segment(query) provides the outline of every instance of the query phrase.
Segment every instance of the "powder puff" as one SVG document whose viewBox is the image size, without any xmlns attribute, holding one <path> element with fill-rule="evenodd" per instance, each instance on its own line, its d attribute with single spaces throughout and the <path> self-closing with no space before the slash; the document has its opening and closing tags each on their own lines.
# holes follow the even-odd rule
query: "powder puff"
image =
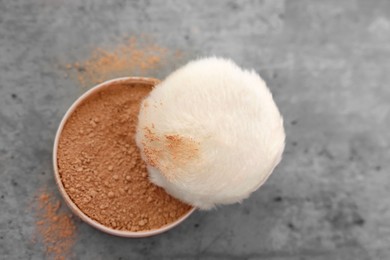
<svg viewBox="0 0 390 260">
<path fill-rule="evenodd" d="M 167 77 L 164 81 L 157 85 L 141 105 L 136 140 L 143 158 L 147 163 L 150 180 L 157 185 L 163 187 L 170 195 L 201 209 L 209 209 L 219 204 L 228 204 L 240 202 L 261 186 L 265 182 L 281 159 L 285 143 L 285 135 L 282 118 L 269 90 L 264 82 L 256 72 L 242 69 L 230 60 L 212 57 L 190 62 Z"/>
</svg>

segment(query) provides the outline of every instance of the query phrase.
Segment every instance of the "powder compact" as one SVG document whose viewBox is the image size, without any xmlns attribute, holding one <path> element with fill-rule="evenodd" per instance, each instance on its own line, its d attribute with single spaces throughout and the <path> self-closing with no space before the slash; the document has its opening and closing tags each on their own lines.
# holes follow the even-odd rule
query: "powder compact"
<svg viewBox="0 0 390 260">
<path fill-rule="evenodd" d="M 183 221 L 194 211 L 193 207 L 180 201 L 149 181 L 146 164 L 142 159 L 138 148 L 135 142 L 135 136 L 140 106 L 141 102 L 158 82 L 158 80 L 149 78 L 136 78 L 120 78 L 105 82 L 89 90 L 74 103 L 64 116 L 56 135 L 53 157 L 56 181 L 65 200 L 74 213 L 91 225 L 105 232 L 115 235 L 127 237 L 143 237 L 157 234 L 168 230 Z"/>
</svg>

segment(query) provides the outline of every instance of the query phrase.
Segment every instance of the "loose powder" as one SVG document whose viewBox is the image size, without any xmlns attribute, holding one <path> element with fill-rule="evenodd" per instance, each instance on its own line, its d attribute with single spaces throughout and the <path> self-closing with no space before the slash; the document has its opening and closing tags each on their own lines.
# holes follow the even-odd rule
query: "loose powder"
<svg viewBox="0 0 390 260">
<path fill-rule="evenodd" d="M 59 141 L 58 154 L 58 161 L 59 173 L 66 191 L 75 204 L 89 217 L 104 225 L 117 230 L 143 231 L 156 229 L 175 221 L 191 210 L 191 206 L 183 203 L 167 194 L 162 188 L 156 186 L 149 181 L 145 163 L 141 158 L 138 148 L 135 142 L 135 134 L 140 104 L 154 86 L 143 84 L 133 84 L 119 83 L 110 85 L 86 99 L 71 115 L 64 127 Z"/>
<path fill-rule="evenodd" d="M 54 195 L 46 190 L 41 190 L 37 196 L 35 208 L 37 220 L 35 224 L 37 233 L 42 241 L 44 245 L 45 252 L 47 257 L 58 260 L 67 259 L 76 239 L 76 228 L 71 214 L 61 211 L 61 205 L 60 201 L 56 199 Z"/>
</svg>

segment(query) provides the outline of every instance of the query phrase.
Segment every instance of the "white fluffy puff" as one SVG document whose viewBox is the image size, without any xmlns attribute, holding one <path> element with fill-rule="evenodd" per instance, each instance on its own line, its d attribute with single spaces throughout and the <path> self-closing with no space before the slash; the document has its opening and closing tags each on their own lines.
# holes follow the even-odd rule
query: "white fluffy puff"
<svg viewBox="0 0 390 260">
<path fill-rule="evenodd" d="M 170 195 L 201 209 L 208 209 L 220 204 L 228 204 L 240 202 L 263 184 L 280 161 L 285 143 L 285 135 L 282 118 L 269 90 L 260 76 L 253 71 L 244 70 L 228 59 L 211 57 L 193 61 L 174 72 L 154 88 L 150 94 L 142 103 L 139 118 L 136 139 L 143 158 L 147 162 L 150 180 L 157 185 L 163 187 Z"/>
</svg>

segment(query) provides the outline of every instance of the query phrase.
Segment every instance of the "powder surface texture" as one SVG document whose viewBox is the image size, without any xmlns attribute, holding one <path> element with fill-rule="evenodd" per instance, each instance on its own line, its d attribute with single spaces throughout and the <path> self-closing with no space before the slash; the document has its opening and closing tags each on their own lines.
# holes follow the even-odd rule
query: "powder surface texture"
<svg viewBox="0 0 390 260">
<path fill-rule="evenodd" d="M 122 83 L 111 85 L 96 93 L 83 102 L 72 114 L 65 125 L 59 141 L 58 154 L 58 164 L 60 176 L 66 190 L 72 200 L 87 216 L 108 227 L 119 230 L 138 231 L 153 230 L 173 222 L 191 210 L 191 206 L 183 203 L 167 194 L 164 190 L 149 182 L 146 166 L 135 143 L 135 135 L 141 101 L 147 96 L 153 86 L 142 84 L 130 84 Z"/>
</svg>

